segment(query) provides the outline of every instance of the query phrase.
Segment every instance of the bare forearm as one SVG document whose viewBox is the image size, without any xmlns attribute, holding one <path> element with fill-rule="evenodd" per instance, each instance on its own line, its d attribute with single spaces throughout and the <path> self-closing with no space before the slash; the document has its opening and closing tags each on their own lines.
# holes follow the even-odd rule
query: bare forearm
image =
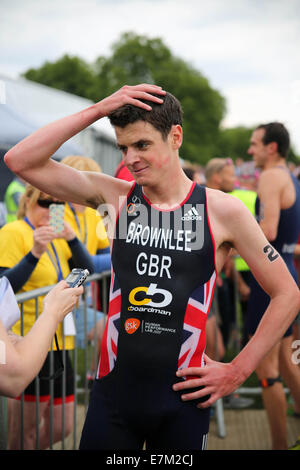
<svg viewBox="0 0 300 470">
<path fill-rule="evenodd" d="M 114 110 L 126 104 L 131 104 L 148 110 L 152 109 L 149 105 L 139 100 L 149 100 L 161 104 L 163 100 L 152 94 L 166 94 L 161 88 L 154 85 L 141 84 L 133 87 L 125 86 L 113 94 L 94 105 L 74 114 L 61 119 L 42 128 L 12 148 L 5 156 L 5 162 L 12 171 L 20 175 L 28 169 L 42 167 L 56 150 L 67 140 L 93 123 L 97 120 L 107 115 Z"/>
<path fill-rule="evenodd" d="M 15 352 L 14 359 L 15 366 L 13 368 L 9 367 L 11 375 L 9 378 L 10 395 L 16 396 L 20 394 L 25 388 L 38 374 L 45 360 L 57 327 L 57 322 L 52 312 L 49 310 L 45 312 L 40 316 L 26 336 L 14 344 L 14 348 Z"/>
</svg>

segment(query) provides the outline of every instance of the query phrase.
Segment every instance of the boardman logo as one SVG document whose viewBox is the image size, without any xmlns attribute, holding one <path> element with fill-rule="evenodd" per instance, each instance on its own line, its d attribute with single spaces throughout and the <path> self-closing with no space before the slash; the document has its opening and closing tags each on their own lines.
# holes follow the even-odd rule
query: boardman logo
<svg viewBox="0 0 300 470">
<path fill-rule="evenodd" d="M 159 289 L 156 284 L 151 283 L 149 287 L 143 286 L 137 287 L 132 290 L 129 295 L 129 302 L 133 305 L 139 306 L 146 305 L 150 307 L 162 308 L 167 306 L 171 303 L 172 299 L 172 294 L 168 291 L 164 289 Z M 136 296 L 139 297 L 141 292 L 143 293 L 140 299 L 137 299 Z M 151 298 L 155 296 L 155 300 Z"/>
<path fill-rule="evenodd" d="M 125 321 L 125 329 L 128 334 L 132 334 L 136 332 L 140 325 L 140 320 L 135 318 L 130 318 Z"/>
<path fill-rule="evenodd" d="M 202 216 L 200 215 L 199 214 L 195 207 L 192 207 L 181 219 L 185 221 L 200 220 L 202 220 Z"/>
</svg>

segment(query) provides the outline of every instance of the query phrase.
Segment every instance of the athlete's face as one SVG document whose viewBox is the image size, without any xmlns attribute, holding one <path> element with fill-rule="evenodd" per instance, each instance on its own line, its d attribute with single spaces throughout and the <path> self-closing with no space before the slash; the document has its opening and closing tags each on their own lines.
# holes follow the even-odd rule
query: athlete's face
<svg viewBox="0 0 300 470">
<path fill-rule="evenodd" d="M 257 168 L 264 168 L 265 165 L 267 161 L 268 153 L 268 146 L 263 143 L 263 138 L 265 133 L 265 129 L 256 129 L 253 133 L 250 140 L 250 145 L 248 151 L 248 155 L 249 153 L 252 157 Z"/>
<path fill-rule="evenodd" d="M 166 175 L 171 166 L 182 139 L 182 135 L 180 126 L 173 126 L 171 131 L 165 141 L 160 132 L 154 128 L 151 124 L 143 121 L 137 121 L 136 123 L 130 124 L 124 128 L 116 127 L 115 129 L 119 149 L 121 150 L 124 163 L 132 174 L 137 183 L 145 186 L 155 184 Z"/>
</svg>

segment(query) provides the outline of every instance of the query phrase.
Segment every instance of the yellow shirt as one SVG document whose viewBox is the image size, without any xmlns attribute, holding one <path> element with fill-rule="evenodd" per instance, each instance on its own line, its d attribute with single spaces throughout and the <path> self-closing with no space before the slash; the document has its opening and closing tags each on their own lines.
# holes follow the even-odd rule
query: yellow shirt
<svg viewBox="0 0 300 470">
<path fill-rule="evenodd" d="M 11 268 L 20 262 L 25 255 L 30 252 L 33 246 L 33 230 L 24 220 L 18 220 L 3 226 L 0 231 L 0 266 L 3 267 Z M 23 286 L 18 293 L 22 293 L 46 286 L 52 285 L 58 283 L 58 272 L 46 251 L 40 258 L 36 266 L 27 282 Z M 72 254 L 67 242 L 63 239 L 56 239 L 52 241 L 58 256 L 64 279 L 70 271 L 68 260 Z M 24 302 L 24 335 L 26 335 L 33 325 L 36 319 L 36 312 L 35 299 Z M 65 349 L 74 349 L 74 337 L 65 335 L 64 344 Z M 62 323 L 57 328 L 57 335 L 59 347 L 63 349 L 62 328 Z M 13 332 L 19 335 L 21 334 L 21 322 L 19 321 L 13 326 Z M 42 314 L 43 304 L 42 306 L 43 296 L 38 298 L 38 314 Z M 50 243 L 48 248 L 53 260 L 55 260 L 55 255 L 52 250 Z M 53 350 L 57 349 L 53 340 Z"/>
<path fill-rule="evenodd" d="M 68 202 L 65 206 L 65 220 L 72 228 L 81 242 L 84 243 L 90 255 L 95 255 L 99 249 L 104 249 L 109 247 L 109 242 L 101 216 L 93 209 L 88 207 L 82 212 L 76 212 L 76 218 Z"/>
</svg>

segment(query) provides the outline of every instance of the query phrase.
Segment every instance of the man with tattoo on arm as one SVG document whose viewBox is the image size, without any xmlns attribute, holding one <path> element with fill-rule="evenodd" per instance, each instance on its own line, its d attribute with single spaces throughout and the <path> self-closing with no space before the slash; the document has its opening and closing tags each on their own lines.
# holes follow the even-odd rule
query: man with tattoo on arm
<svg viewBox="0 0 300 470">
<path fill-rule="evenodd" d="M 258 126 L 252 135 L 248 152 L 253 158 L 256 166 L 262 170 L 257 191 L 256 214 L 259 224 L 270 244 L 266 244 L 263 250 L 272 266 L 276 264 L 280 254 L 296 281 L 297 275 L 294 263 L 294 251 L 300 232 L 300 185 L 294 175 L 289 172 L 286 162 L 289 146 L 289 133 L 281 123 L 274 122 Z M 263 399 L 269 422 L 272 439 L 273 449 L 288 449 L 287 434 L 286 411 L 287 407 L 281 377 L 290 391 L 294 400 L 295 415 L 300 413 L 300 369 L 292 360 L 292 325 L 290 325 L 281 340 L 277 342 L 270 352 L 255 369 L 262 388 Z M 270 301 L 269 297 L 260 286 L 253 276 L 250 285 L 251 291 L 247 314 L 247 326 L 249 334 L 253 335 Z M 285 315 L 285 306 L 280 314 Z"/>
<path fill-rule="evenodd" d="M 213 189 L 205 188 L 189 180 L 181 168 L 179 153 L 183 136 L 181 106 L 177 99 L 157 86 L 143 84 L 125 87 L 89 108 L 48 125 L 19 143 L 6 154 L 5 163 L 18 175 L 59 199 L 96 208 L 104 200 L 110 208 L 114 226 L 112 250 L 112 278 L 108 319 L 103 339 L 99 366 L 81 439 L 80 449 L 142 449 L 145 441 L 147 449 L 201 450 L 206 446 L 209 423 L 209 407 L 219 398 L 236 390 L 256 368 L 263 358 L 280 339 L 296 315 L 300 304 L 299 290 L 281 257 L 271 263 L 264 248 L 269 242 L 250 212 L 237 198 Z M 221 270 L 232 246 L 245 260 L 271 300 L 258 329 L 242 351 L 229 363 L 220 363 L 205 356 L 205 325 L 212 299 L 217 274 Z M 134 182 L 123 181 L 100 173 L 81 172 L 49 158 L 61 144 L 97 120 L 106 116 L 116 130 L 117 142 L 125 164 L 133 176 Z"/>
</svg>

